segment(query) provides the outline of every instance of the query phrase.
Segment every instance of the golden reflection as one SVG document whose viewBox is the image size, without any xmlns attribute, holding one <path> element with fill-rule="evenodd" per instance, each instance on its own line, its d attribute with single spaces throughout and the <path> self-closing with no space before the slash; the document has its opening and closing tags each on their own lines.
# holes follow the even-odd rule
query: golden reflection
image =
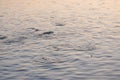
<svg viewBox="0 0 120 80">
<path fill-rule="evenodd" d="M 0 8 L 6 8 L 10 9 L 9 8 L 13 9 L 17 9 L 32 10 L 47 10 L 51 9 L 54 10 L 65 9 L 72 8 L 70 9 L 75 9 L 79 8 L 79 11 L 81 8 L 81 11 L 84 7 L 84 9 L 91 8 L 96 8 L 94 7 L 99 8 L 110 8 L 120 10 L 120 1 L 118 0 L 114 1 L 116 0 L 85 0 L 87 1 L 79 0 L 57 0 L 59 1 L 53 0 L 46 0 L 48 1 L 44 0 L 0 0 Z"/>
</svg>

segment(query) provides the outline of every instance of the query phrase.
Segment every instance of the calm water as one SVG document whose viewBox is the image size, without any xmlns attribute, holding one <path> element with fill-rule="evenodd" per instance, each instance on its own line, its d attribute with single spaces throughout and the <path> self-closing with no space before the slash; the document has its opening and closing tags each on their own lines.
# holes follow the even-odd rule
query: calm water
<svg viewBox="0 0 120 80">
<path fill-rule="evenodd" d="M 0 80 L 120 80 L 120 0 L 84 0 L 86 1 L 80 0 L 23 0 L 0 0 Z"/>
</svg>

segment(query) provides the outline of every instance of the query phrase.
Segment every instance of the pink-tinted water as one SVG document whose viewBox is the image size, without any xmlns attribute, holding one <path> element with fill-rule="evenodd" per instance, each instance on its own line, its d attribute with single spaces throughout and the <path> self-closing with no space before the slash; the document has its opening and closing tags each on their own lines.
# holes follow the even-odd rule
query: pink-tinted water
<svg viewBox="0 0 120 80">
<path fill-rule="evenodd" d="M 0 80 L 119 80 L 120 78 L 120 47 L 120 1 L 118 0 L 62 0 L 56 1 L 58 0 L 0 0 Z"/>
</svg>

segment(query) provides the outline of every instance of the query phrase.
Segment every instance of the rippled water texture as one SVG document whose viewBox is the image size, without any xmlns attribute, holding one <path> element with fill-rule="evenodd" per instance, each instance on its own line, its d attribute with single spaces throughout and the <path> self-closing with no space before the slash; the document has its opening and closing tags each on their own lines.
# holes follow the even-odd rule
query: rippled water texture
<svg viewBox="0 0 120 80">
<path fill-rule="evenodd" d="M 0 80 L 120 80 L 120 0 L 0 0 Z"/>
</svg>

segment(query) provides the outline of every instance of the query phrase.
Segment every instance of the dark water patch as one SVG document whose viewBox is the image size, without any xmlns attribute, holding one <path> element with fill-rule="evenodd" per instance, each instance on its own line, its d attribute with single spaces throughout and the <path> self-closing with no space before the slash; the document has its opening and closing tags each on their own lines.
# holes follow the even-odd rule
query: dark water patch
<svg viewBox="0 0 120 80">
<path fill-rule="evenodd" d="M 8 36 L 0 35 L 0 40 L 6 39 L 7 37 Z"/>
<path fill-rule="evenodd" d="M 120 27 L 120 25 L 115 25 L 115 27 Z"/>
<path fill-rule="evenodd" d="M 4 15 L 0 15 L 0 17 L 4 17 Z"/>
<path fill-rule="evenodd" d="M 19 69 L 16 69 L 15 72 L 17 71 L 18 72 L 24 72 L 29 70 L 24 68 L 22 69 L 23 68 Z"/>
<path fill-rule="evenodd" d="M 55 26 L 65 26 L 65 24 L 63 23 L 55 23 Z"/>
<path fill-rule="evenodd" d="M 4 43 L 8 45 L 10 45 L 10 44 L 19 42 L 19 40 L 6 40 Z"/>
<path fill-rule="evenodd" d="M 39 36 L 42 37 L 40 36 L 45 36 L 54 34 L 54 32 L 52 31 L 46 31 L 48 32 L 44 32 L 37 35 Z"/>
<path fill-rule="evenodd" d="M 46 31 L 48 32 L 43 32 L 42 35 L 49 35 L 55 33 L 52 31 Z"/>
<path fill-rule="evenodd" d="M 26 39 L 27 39 L 27 37 L 21 36 L 20 37 L 11 39 L 8 39 L 3 42 L 4 43 L 8 45 L 15 43 L 19 43 Z"/>
<path fill-rule="evenodd" d="M 37 35 L 38 38 L 49 39 L 54 39 L 55 36 L 52 35 L 54 35 L 54 31 L 46 31 L 48 32 L 44 32 Z"/>
</svg>

